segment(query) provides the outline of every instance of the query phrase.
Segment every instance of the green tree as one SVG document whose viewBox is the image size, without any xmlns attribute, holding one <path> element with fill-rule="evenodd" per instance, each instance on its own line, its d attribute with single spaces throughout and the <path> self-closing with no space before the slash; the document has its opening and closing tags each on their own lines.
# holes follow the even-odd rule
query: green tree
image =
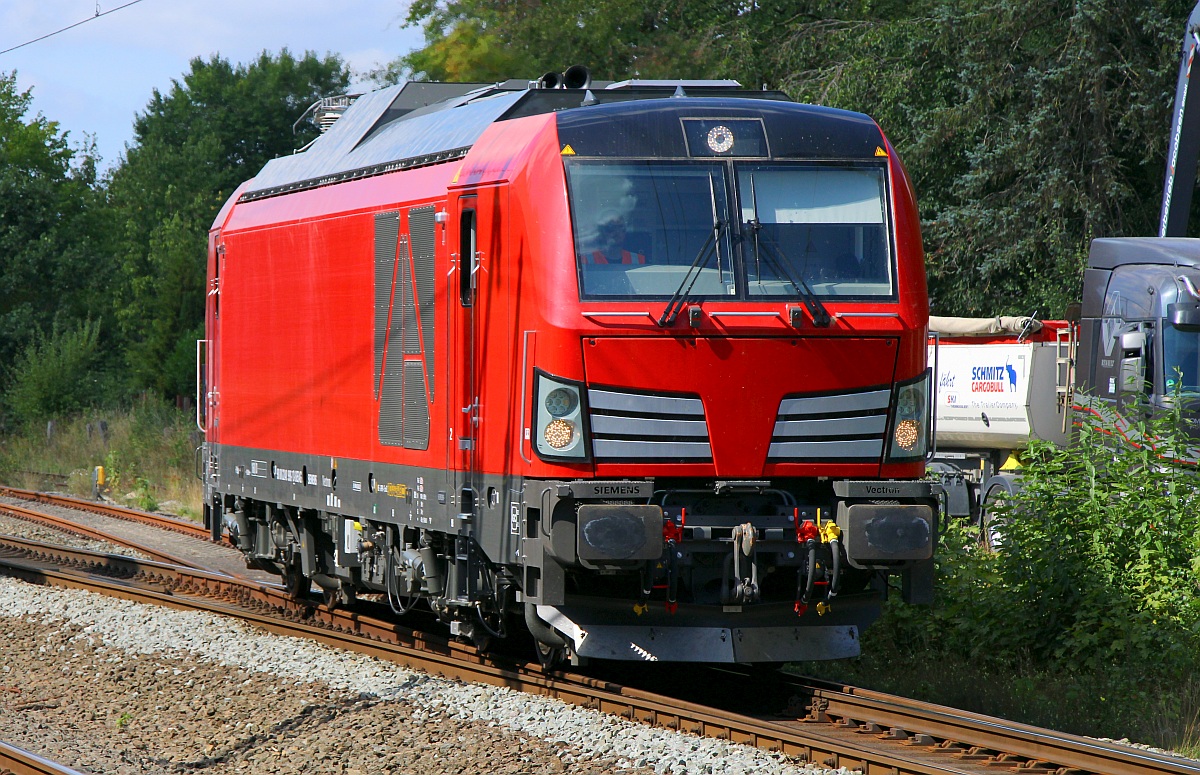
<svg viewBox="0 0 1200 775">
<path fill-rule="evenodd" d="M 493 4 L 478 0 L 419 0 L 410 5 L 406 24 L 423 28 L 427 45 L 395 61 L 378 75 L 382 81 L 395 82 L 404 77 L 458 81 L 495 81 L 510 78 L 535 78 L 548 71 L 560 72 L 577 63 L 588 66 L 596 79 L 683 77 L 708 77 L 721 48 L 710 44 L 708 33 L 721 23 L 737 19 L 740 6 L 709 1 L 692 3 L 622 0 L 585 4 L 555 0 L 523 0 Z"/>
<path fill-rule="evenodd" d="M 105 396 L 102 386 L 103 370 L 99 354 L 100 326 L 98 322 L 89 320 L 67 330 L 57 326 L 48 334 L 37 333 L 18 355 L 9 370 L 10 378 L 4 402 L 17 418 L 23 421 L 31 421 L 68 413 L 99 403 Z"/>
<path fill-rule="evenodd" d="M 589 64 L 598 78 L 659 77 L 732 77 L 752 88 L 765 83 L 803 101 L 864 112 L 880 121 L 913 175 L 920 201 L 934 310 L 942 314 L 1064 313 L 1067 303 L 1078 300 L 1085 257 L 1091 238 L 1154 234 L 1181 37 L 1192 4 L 1183 0 L 824 0 L 762 0 L 746 3 L 633 3 L 611 0 L 589 6 L 548 0 L 488 4 L 475 0 L 422 0 L 410 6 L 408 23 L 424 28 L 427 46 L 393 64 L 390 75 L 490 80 L 515 74 L 535 74 L 573 62 Z"/>
<path fill-rule="evenodd" d="M 66 329 L 109 308 L 106 301 L 111 275 L 109 222 L 103 208 L 103 195 L 96 181 L 96 160 L 92 143 L 74 150 L 58 124 L 40 115 L 28 117 L 32 93 L 17 91 L 15 73 L 0 73 L 0 363 L 9 365 L 26 344 L 59 321 Z M 0 391 L 6 379 L 0 372 Z"/>
<path fill-rule="evenodd" d="M 189 395 L 194 377 L 194 343 L 203 327 L 207 232 L 221 206 L 241 182 L 254 176 L 268 160 L 292 152 L 314 139 L 318 130 L 307 123 L 292 127 L 310 105 L 323 96 L 346 92 L 350 74 L 339 57 L 307 54 L 297 59 L 285 49 L 275 56 L 264 52 L 252 63 L 234 65 L 219 56 L 192 59 L 189 72 L 165 94 L 155 90 L 145 112 L 136 116 L 134 141 L 110 181 L 109 198 L 121 225 L 119 323 L 127 343 L 126 360 L 134 387 L 155 389 L 165 395 Z"/>
<path fill-rule="evenodd" d="M 868 112 L 888 131 L 914 175 L 925 222 L 924 233 L 934 307 L 944 314 L 991 314 L 1040 310 L 1043 315 L 1063 314 L 1067 302 L 1078 300 L 1088 244 L 1094 237 L 1153 234 L 1159 200 L 1180 38 L 1191 4 L 1170 0 L 1089 0 L 1082 2 L 1026 0 L 915 3 L 897 16 L 852 17 L 844 14 L 794 22 L 785 44 L 769 47 L 778 71 L 789 73 L 781 84 L 799 98 Z"/>
</svg>

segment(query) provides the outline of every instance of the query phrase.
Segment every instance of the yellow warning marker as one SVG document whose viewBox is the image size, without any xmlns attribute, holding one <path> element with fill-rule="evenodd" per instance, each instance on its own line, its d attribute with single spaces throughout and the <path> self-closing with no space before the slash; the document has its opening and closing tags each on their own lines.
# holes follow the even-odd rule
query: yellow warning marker
<svg viewBox="0 0 1200 775">
<path fill-rule="evenodd" d="M 462 165 L 460 164 L 453 177 L 451 183 L 457 183 L 462 170 Z"/>
<path fill-rule="evenodd" d="M 568 144 L 563 147 L 561 151 L 561 155 L 566 156 L 576 155 L 576 153 L 570 144 Z"/>
<path fill-rule="evenodd" d="M 886 151 L 881 147 L 876 147 L 874 155 L 877 157 L 887 157 L 888 155 Z"/>
</svg>

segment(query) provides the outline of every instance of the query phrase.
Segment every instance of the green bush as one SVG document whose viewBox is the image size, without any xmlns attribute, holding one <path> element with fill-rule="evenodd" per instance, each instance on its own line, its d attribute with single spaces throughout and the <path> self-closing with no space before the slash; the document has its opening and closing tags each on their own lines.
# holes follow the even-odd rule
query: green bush
<svg viewBox="0 0 1200 775">
<path fill-rule="evenodd" d="M 99 354 L 100 326 L 98 321 L 87 321 L 74 328 L 63 330 L 56 325 L 50 335 L 39 334 L 21 351 L 9 371 L 5 402 L 18 420 L 33 421 L 74 412 L 97 403 L 103 392 L 101 364 Z"/>
<path fill-rule="evenodd" d="M 1094 415 L 1081 415 L 1076 438 L 1067 449 L 1034 442 L 1023 455 L 1023 490 L 997 510 L 1000 551 L 990 552 L 979 543 L 979 528 L 962 522 L 942 526 L 934 604 L 927 607 L 904 605 L 893 595 L 880 621 L 864 634 L 862 658 L 814 668 L 821 675 L 976 711 L 1083 734 L 1132 737 L 1170 747 L 1197 750 L 1200 736 L 1200 496 L 1200 474 L 1193 463 L 1178 461 L 1190 457 L 1179 411 L 1127 427 Z M 1139 408 L 1126 416 L 1146 417 Z"/>
<path fill-rule="evenodd" d="M 928 611 L 905 611 L 912 637 L 994 664 L 1029 663 L 1040 668 L 1099 671 L 1120 663 L 1125 671 L 1181 672 L 1197 667 L 1200 626 L 1200 481 L 1194 464 L 1177 462 L 1186 456 L 1186 438 L 1177 412 L 1128 427 L 1085 413 L 1072 446 L 1062 448 L 1036 441 L 1025 452 L 1020 493 L 996 509 L 1001 550 L 993 554 L 980 548 L 973 528 L 951 524 L 944 532 L 939 561 L 938 604 Z"/>
</svg>

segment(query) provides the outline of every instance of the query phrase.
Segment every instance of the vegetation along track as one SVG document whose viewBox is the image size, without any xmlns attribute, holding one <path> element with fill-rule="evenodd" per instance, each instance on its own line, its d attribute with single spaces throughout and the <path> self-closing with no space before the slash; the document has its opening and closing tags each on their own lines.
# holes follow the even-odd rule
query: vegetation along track
<svg viewBox="0 0 1200 775">
<path fill-rule="evenodd" d="M 666 665 L 607 665 L 587 674 L 547 673 L 534 664 L 482 653 L 474 648 L 353 611 L 335 610 L 292 599 L 275 586 L 175 565 L 95 553 L 7 537 L 0 540 L 0 564 L 6 573 L 32 582 L 87 589 L 140 602 L 231 615 L 272 632 L 306 638 L 450 677 L 541 694 L 646 723 L 776 750 L 819 765 L 848 767 L 869 773 L 973 774 L 1009 771 L 1034 775 L 1200 774 L 1200 764 L 1193 761 L 1059 733 L 841 685 L 794 677 L 776 672 Z M 714 708 L 715 698 L 733 698 Z M 621 682 L 603 677 L 611 671 Z M 628 685 L 631 676 L 642 688 Z M 679 687 L 704 687 L 689 692 Z"/>
</svg>

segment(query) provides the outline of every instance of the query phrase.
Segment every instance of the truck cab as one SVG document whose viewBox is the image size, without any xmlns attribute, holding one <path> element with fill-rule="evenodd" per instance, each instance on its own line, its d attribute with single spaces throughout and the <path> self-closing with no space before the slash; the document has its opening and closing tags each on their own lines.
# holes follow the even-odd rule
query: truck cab
<svg viewBox="0 0 1200 775">
<path fill-rule="evenodd" d="M 1092 242 L 1085 278 L 1081 314 L 1077 381 L 1081 406 L 1097 411 L 1115 410 L 1128 421 L 1139 404 L 1147 411 L 1169 408 L 1177 398 L 1185 402 L 1184 420 L 1190 436 L 1200 439 L 1200 295 L 1200 238 L 1101 238 Z"/>
</svg>

